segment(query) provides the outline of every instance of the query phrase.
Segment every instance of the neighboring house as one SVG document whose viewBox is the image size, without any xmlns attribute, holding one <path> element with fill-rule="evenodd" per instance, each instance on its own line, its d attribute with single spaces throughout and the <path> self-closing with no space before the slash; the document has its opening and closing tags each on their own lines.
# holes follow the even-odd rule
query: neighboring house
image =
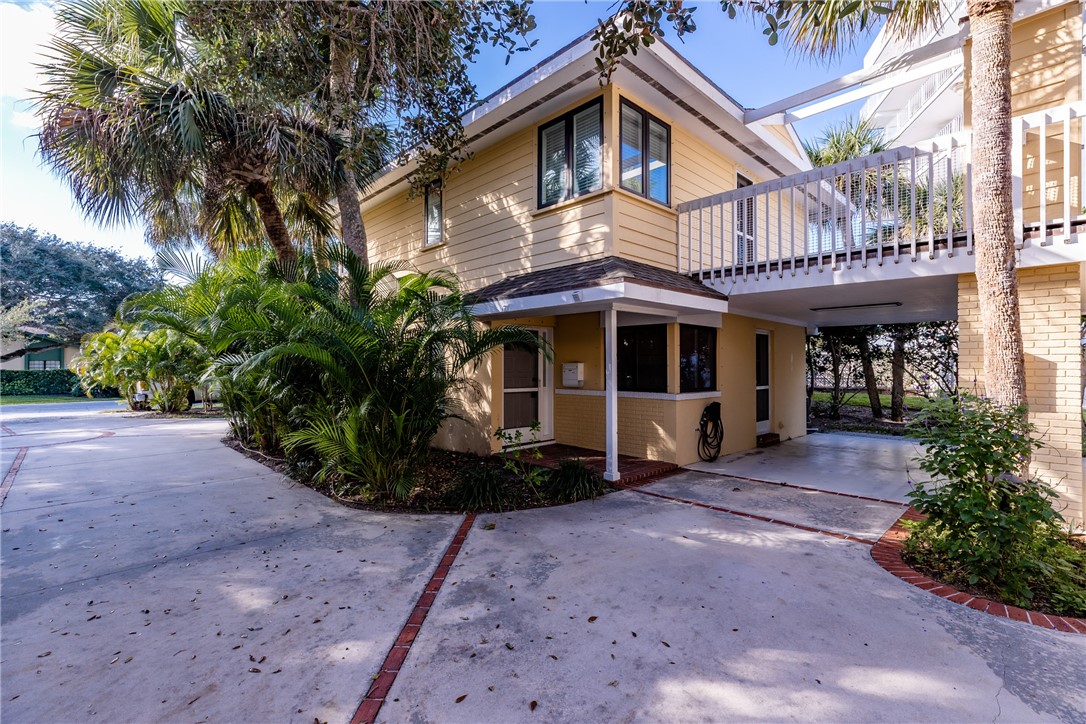
<svg viewBox="0 0 1086 724">
<path fill-rule="evenodd" d="M 23 330 L 27 335 L 28 342 L 22 346 L 0 349 L 0 357 L 6 357 L 9 353 L 23 349 L 27 350 L 24 354 L 7 359 L 0 360 L 0 370 L 43 370 L 68 369 L 70 363 L 79 353 L 79 346 L 63 345 L 43 330 L 27 328 Z"/>
<path fill-rule="evenodd" d="M 373 261 L 403 260 L 422 270 L 450 269 L 474 292 L 479 317 L 493 325 L 517 323 L 531 328 L 553 345 L 553 359 L 511 348 L 482 365 L 464 400 L 465 419 L 445 426 L 436 444 L 483 453 L 497 449 L 496 428 L 522 430 L 539 420 L 539 439 L 607 451 L 607 479 L 619 478 L 618 453 L 688 464 L 697 460 L 697 423 L 707 403 L 721 402 L 725 453 L 753 448 L 761 440 L 805 435 L 805 337 L 822 326 L 957 319 L 961 325 L 961 380 L 981 377 L 970 211 L 965 202 L 971 182 L 967 133 L 925 150 L 904 148 L 841 166 L 811 169 L 788 122 L 791 101 L 746 110 L 662 41 L 625 60 L 609 85 L 600 88 L 591 41 L 586 35 L 482 102 L 463 119 L 473 155 L 459 170 L 415 197 L 408 194 L 410 166 L 389 170 L 362 198 Z M 1045 429 L 1055 449 L 1034 459 L 1078 520 L 1084 517 L 1079 407 L 1081 367 L 1078 332 L 1086 245 L 1077 197 L 1081 130 L 1079 94 L 1053 96 L 1054 114 L 1022 120 L 1017 155 L 1021 290 L 1033 419 Z M 1036 55 L 1066 54 L 1064 70 L 1081 79 L 1081 23 L 1076 31 L 1077 54 L 1060 45 L 1039 49 L 1015 28 L 1015 67 L 1034 73 Z M 1049 164 L 1035 171 L 1040 144 L 1045 144 Z M 1015 84 L 1036 85 L 1019 72 Z"/>
</svg>

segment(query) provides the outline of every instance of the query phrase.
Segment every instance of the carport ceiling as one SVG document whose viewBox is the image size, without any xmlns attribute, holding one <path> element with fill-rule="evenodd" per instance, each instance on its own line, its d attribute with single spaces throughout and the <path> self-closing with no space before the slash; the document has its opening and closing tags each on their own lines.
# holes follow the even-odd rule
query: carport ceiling
<svg viewBox="0 0 1086 724">
<path fill-rule="evenodd" d="M 927 277 L 821 286 L 759 293 L 733 293 L 729 298 L 729 311 L 735 314 L 803 322 L 808 326 L 828 327 L 835 326 L 957 320 L 957 275 L 942 275 Z"/>
</svg>

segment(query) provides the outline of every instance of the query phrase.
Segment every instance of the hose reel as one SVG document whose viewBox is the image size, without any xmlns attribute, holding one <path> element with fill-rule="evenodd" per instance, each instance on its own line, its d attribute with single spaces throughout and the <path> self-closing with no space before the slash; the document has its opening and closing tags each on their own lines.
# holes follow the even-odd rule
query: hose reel
<svg viewBox="0 0 1086 724">
<path fill-rule="evenodd" d="M 699 426 L 698 455 L 702 461 L 711 462 L 717 459 L 720 455 L 724 433 L 721 417 L 721 404 L 715 401 L 708 404 L 704 409 L 700 419 Z"/>
</svg>

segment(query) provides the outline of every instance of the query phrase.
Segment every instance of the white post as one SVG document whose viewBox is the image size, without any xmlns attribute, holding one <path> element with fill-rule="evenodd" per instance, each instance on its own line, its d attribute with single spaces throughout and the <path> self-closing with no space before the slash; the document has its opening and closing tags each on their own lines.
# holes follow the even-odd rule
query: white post
<svg viewBox="0 0 1086 724">
<path fill-rule="evenodd" d="M 615 482 L 619 480 L 617 443 L 618 445 L 617 422 L 618 415 L 617 394 L 617 313 L 613 306 L 603 312 L 605 343 L 605 441 L 606 465 L 603 477 L 607 482 Z"/>
</svg>

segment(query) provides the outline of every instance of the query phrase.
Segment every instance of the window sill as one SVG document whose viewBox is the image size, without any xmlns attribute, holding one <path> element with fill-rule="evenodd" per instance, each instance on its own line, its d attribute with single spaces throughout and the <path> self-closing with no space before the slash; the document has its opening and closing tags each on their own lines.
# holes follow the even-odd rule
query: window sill
<svg viewBox="0 0 1086 724">
<path fill-rule="evenodd" d="M 615 190 L 616 189 L 606 187 L 599 190 L 591 192 L 535 210 L 531 212 L 531 216 L 534 218 L 566 210 L 577 205 L 595 200 Z"/>
<path fill-rule="evenodd" d="M 442 241 L 437 243 L 426 245 L 422 245 L 420 248 L 420 252 L 426 252 L 439 249 L 443 247 L 447 246 L 447 240 Z"/>
</svg>

